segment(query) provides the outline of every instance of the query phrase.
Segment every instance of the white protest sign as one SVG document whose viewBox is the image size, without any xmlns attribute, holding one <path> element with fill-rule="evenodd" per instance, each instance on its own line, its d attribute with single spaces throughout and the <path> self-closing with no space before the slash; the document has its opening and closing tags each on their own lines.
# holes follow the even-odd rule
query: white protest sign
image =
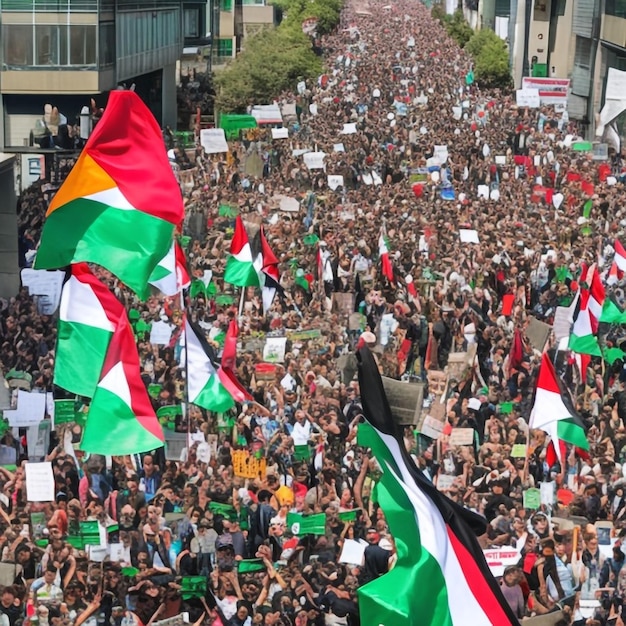
<svg viewBox="0 0 626 626">
<path fill-rule="evenodd" d="M 441 491 L 449 490 L 453 486 L 455 482 L 456 477 L 450 475 L 442 474 L 437 476 L 437 489 Z"/>
<path fill-rule="evenodd" d="M 425 417 L 425 418 L 421 428 L 421 434 L 422 434 L 432 439 L 438 439 L 441 435 L 443 431 L 444 425 L 441 421 L 429 415 Z"/>
<path fill-rule="evenodd" d="M 373 182 L 375 186 L 382 185 L 382 179 L 378 174 L 376 171 L 372 171 L 372 176 Z"/>
<path fill-rule="evenodd" d="M 477 188 L 477 192 L 478 198 L 488 198 L 489 196 L 489 186 L 487 185 L 478 185 Z"/>
<path fill-rule="evenodd" d="M 27 287 L 31 296 L 39 296 L 38 307 L 40 314 L 50 315 L 54 313 L 58 307 L 62 290 L 65 273 L 62 271 L 55 271 L 37 270 L 26 268 L 21 270 L 21 277 L 22 285 Z"/>
<path fill-rule="evenodd" d="M 368 185 L 372 185 L 373 183 L 373 179 L 371 175 L 365 172 L 361 174 L 361 179 L 364 184 Z"/>
<path fill-rule="evenodd" d="M 200 141 L 201 145 L 207 154 L 215 154 L 228 152 L 228 147 L 225 136 L 224 129 L 218 128 L 213 128 L 209 129 L 202 129 L 200 132 Z"/>
<path fill-rule="evenodd" d="M 344 542 L 339 560 L 340 563 L 345 563 L 353 565 L 361 565 L 363 561 L 365 548 L 367 547 L 367 543 L 364 544 L 359 541 L 349 539 L 345 539 Z"/>
<path fill-rule="evenodd" d="M 528 88 L 516 90 L 516 102 L 519 107 L 523 107 L 538 108 L 540 105 L 540 98 L 538 89 Z"/>
<path fill-rule="evenodd" d="M 449 154 L 448 153 L 448 149 L 447 145 L 434 145 L 433 157 L 439 160 L 439 163 L 442 164 L 446 162 L 448 158 Z"/>
<path fill-rule="evenodd" d="M 345 148 L 343 143 L 336 143 L 338 144 L 334 144 L 333 147 L 334 152 L 345 152 Z"/>
<path fill-rule="evenodd" d="M 478 244 L 480 243 L 477 231 L 472 229 L 460 229 L 459 231 L 460 241 L 463 243 L 471 243 Z"/>
<path fill-rule="evenodd" d="M 616 68 L 611 67 L 608 70 L 605 99 L 610 100 L 624 100 L 626 93 L 626 71 L 622 71 Z"/>
<path fill-rule="evenodd" d="M 263 361 L 271 363 L 280 363 L 284 362 L 287 337 L 267 337 L 263 351 Z"/>
<path fill-rule="evenodd" d="M 309 170 L 314 169 L 324 169 L 324 159 L 327 153 L 321 152 L 308 152 L 303 155 L 303 159 L 306 166 Z"/>
<path fill-rule="evenodd" d="M 55 500 L 55 482 L 51 462 L 32 463 L 30 462 L 25 465 L 26 478 L 25 476 L 27 499 L 30 502 L 50 502 Z"/>
<path fill-rule="evenodd" d="M 342 175 L 328 175 L 327 179 L 327 183 L 330 189 L 334 191 L 340 187 L 344 185 L 344 179 Z"/>
<path fill-rule="evenodd" d="M 304 94 L 304 93 L 306 90 L 306 82 L 304 81 L 300 81 L 297 85 L 297 90 L 299 94 Z"/>
<path fill-rule="evenodd" d="M 10 427 L 23 427 L 36 426 L 44 417 L 46 410 L 46 393 L 27 392 L 22 389 L 18 390 L 17 405 L 16 410 L 4 410 L 4 417 L 8 420 Z"/>
<path fill-rule="evenodd" d="M 313 103 L 309 105 L 309 111 L 311 115 L 316 116 L 318 113 L 318 105 L 315 103 Z"/>
<path fill-rule="evenodd" d="M 150 343 L 157 345 L 165 345 L 169 344 L 171 338 L 172 332 L 172 328 L 167 322 L 159 321 L 152 324 L 150 335 Z"/>
<path fill-rule="evenodd" d="M 286 139 L 289 137 L 288 128 L 282 127 L 280 128 L 272 128 L 271 131 L 272 135 L 272 139 L 276 140 L 277 139 Z"/>
<path fill-rule="evenodd" d="M 343 128 L 340 132 L 340 134 L 344 135 L 351 134 L 355 134 L 357 131 L 356 127 L 356 123 L 344 123 Z"/>
<path fill-rule="evenodd" d="M 496 165 L 506 165 L 506 155 L 496 155 L 495 157 L 495 161 Z"/>
<path fill-rule="evenodd" d="M 520 558 L 520 552 L 514 548 L 507 548 L 497 549 L 487 549 L 483 551 L 485 558 L 493 576 L 498 577 L 502 576 L 506 567 L 517 564 Z"/>
<path fill-rule="evenodd" d="M 474 428 L 453 428 L 451 433 L 449 437 L 449 444 L 453 446 L 468 445 L 472 445 L 474 441 Z"/>
</svg>

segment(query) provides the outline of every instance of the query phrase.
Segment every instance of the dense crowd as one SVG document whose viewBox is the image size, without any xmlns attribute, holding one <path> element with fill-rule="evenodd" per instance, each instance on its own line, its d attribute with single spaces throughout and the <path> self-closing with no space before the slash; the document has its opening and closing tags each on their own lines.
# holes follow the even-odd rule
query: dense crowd
<svg viewBox="0 0 626 626">
<path fill-rule="evenodd" d="M 623 161 L 615 152 L 605 162 L 573 149 L 578 126 L 554 107 L 520 108 L 511 93 L 481 89 L 468 78 L 471 62 L 420 3 L 392 0 L 389 5 L 348 3 L 337 32 L 322 39 L 328 70 L 317 82 L 280 97 L 279 104 L 295 106 L 288 139 L 272 140 L 269 128 L 244 132 L 225 155 L 175 148 L 173 165 L 184 186 L 186 214 L 183 240 L 191 273 L 200 279 L 210 271 L 213 288 L 186 298 L 188 313 L 218 349 L 230 319 L 240 319 L 238 375 L 255 399 L 224 415 L 211 414 L 192 406 L 175 429 L 197 435 L 177 461 L 162 449 L 130 458 L 86 457 L 57 431 L 46 459 L 53 461 L 57 492 L 55 503 L 28 503 L 24 485 L 25 439 L 9 430 L 0 442 L 17 450 L 17 468 L 0 468 L 1 617 L 4 624 L 147 624 L 183 615 L 196 624 L 306 626 L 360 624 L 356 589 L 394 567 L 394 542 L 376 498 L 377 465 L 355 435 L 362 412 L 354 351 L 359 340 L 372 347 L 383 374 L 410 384 L 429 383 L 422 412 L 442 424 L 438 439 L 427 437 L 417 425 L 405 428 L 405 441 L 417 464 L 447 496 L 485 517 L 484 548 L 514 551 L 514 560 L 498 573 L 505 596 L 519 617 L 552 613 L 559 624 L 620 624 L 626 584 L 622 540 L 626 526 L 625 474 L 626 406 L 621 359 L 611 365 L 594 358 L 582 374 L 560 351 L 555 359 L 588 425 L 589 456 L 571 450 L 561 466 L 546 464 L 546 434 L 527 427 L 541 351 L 556 345 L 534 345 L 527 332 L 533 320 L 552 325 L 557 307 L 571 304 L 579 284 L 581 263 L 609 269 L 614 239 L 624 237 Z M 39 314 L 36 301 L 24 288 L 0 311 L 0 363 L 9 382 L 51 391 L 56 333 L 54 316 Z M 239 317 L 238 292 L 222 281 L 236 211 L 253 230 L 262 223 L 280 264 L 282 288 L 266 312 L 259 292 L 249 288 Z M 156 387 L 155 409 L 184 401 L 184 379 L 176 343 L 153 345 L 138 332 L 143 381 Z M 37 184 L 20 196 L 20 264 L 31 264 L 52 190 Z M 145 325 L 163 319 L 180 327 L 180 302 L 154 294 L 145 304 L 136 300 L 102 269 L 99 274 Z M 116 549 L 103 562 L 75 539 L 88 521 L 97 521 Z M 288 336 L 284 360 L 269 369 L 261 367 L 263 337 Z M 323 528 L 307 534 L 291 522 L 294 514 L 324 514 Z M 382 275 L 379 255 L 381 234 L 390 250 L 394 279 Z M 257 477 L 246 476 L 239 463 L 242 454 L 265 462 Z M 452 428 L 473 428 L 473 445 L 452 445 Z M 302 155 L 306 149 L 325 153 L 324 169 L 309 169 Z M 363 542 L 358 563 L 341 557 L 349 540 Z M 476 354 L 461 371 L 451 367 L 457 353 Z M 443 398 L 435 383 L 434 371 L 448 373 Z M 197 593 L 195 576 L 208 579 L 208 593 Z M 461 241 L 460 231 L 476 231 L 477 242 Z M 579 219 L 588 198 L 592 205 L 588 219 Z M 542 499 L 532 502 L 528 494 L 539 487 Z M 522 338 L 514 360 L 511 356 L 515 337 Z M 611 329 L 613 343 L 620 343 L 620 328 Z M 330 188 L 328 175 L 344 177 Z M 620 281 L 613 294 L 623 300 Z"/>
</svg>

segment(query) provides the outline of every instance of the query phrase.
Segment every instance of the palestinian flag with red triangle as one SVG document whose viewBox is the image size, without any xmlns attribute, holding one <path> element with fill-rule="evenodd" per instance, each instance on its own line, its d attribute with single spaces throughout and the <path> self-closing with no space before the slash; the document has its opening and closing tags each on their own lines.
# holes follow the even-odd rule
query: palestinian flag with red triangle
<svg viewBox="0 0 626 626">
<path fill-rule="evenodd" d="M 120 320 L 109 345 L 101 376 L 90 406 L 80 448 L 87 452 L 105 455 L 126 455 L 144 452 L 163 446 L 164 436 L 144 384 L 140 376 L 140 361 L 132 330 L 125 314 Z"/>
<path fill-rule="evenodd" d="M 90 262 L 103 266 L 144 299 L 149 295 L 148 279 L 159 262 L 168 253 L 176 225 L 181 225 L 184 215 L 182 195 L 168 160 L 159 126 L 150 111 L 135 92 L 128 91 L 112 91 L 104 115 L 89 138 L 79 158 L 61 187 L 54 196 L 48 208 L 34 267 L 38 269 L 57 269 L 79 262 Z"/>
<path fill-rule="evenodd" d="M 563 444 L 570 444 L 582 450 L 589 450 L 589 444 L 586 434 L 586 429 L 582 418 L 575 408 L 570 397 L 557 376 L 553 365 L 548 355 L 544 353 L 541 362 L 535 395 L 534 404 L 530 415 L 529 428 L 543 431 L 550 436 L 551 442 L 547 457 L 548 463 L 550 457 L 554 459 L 558 458 L 560 463 L 564 463 Z"/>
<path fill-rule="evenodd" d="M 257 287 L 261 286 L 259 275 L 262 262 L 262 255 L 260 254 L 253 256 L 251 244 L 249 237 L 242 219 L 239 214 L 236 219 L 234 235 L 230 247 L 230 255 L 227 260 L 224 276 L 224 281 L 237 286 L 253 286 Z"/>
<path fill-rule="evenodd" d="M 217 373 L 221 384 L 235 401 L 240 403 L 254 399 L 243 386 L 238 379 L 235 372 L 236 368 L 236 357 L 237 339 L 239 330 L 236 320 L 231 320 L 227 331 L 222 354 L 221 364 Z"/>
<path fill-rule="evenodd" d="M 617 238 L 614 243 L 614 247 L 615 253 L 614 258 L 614 262 L 622 273 L 623 272 L 626 271 L 626 250 L 620 241 Z"/>
<path fill-rule="evenodd" d="M 262 261 L 262 276 L 259 277 L 262 284 L 262 293 L 263 307 L 265 311 L 269 311 L 277 290 L 283 291 L 279 281 L 280 277 L 278 265 L 278 260 L 266 239 L 263 227 L 261 227 L 260 234 Z"/>
</svg>

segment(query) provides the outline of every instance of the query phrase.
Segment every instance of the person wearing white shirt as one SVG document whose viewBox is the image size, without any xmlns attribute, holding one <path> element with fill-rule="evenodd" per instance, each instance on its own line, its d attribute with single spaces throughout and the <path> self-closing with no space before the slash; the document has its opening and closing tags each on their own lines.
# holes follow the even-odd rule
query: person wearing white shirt
<svg viewBox="0 0 626 626">
<path fill-rule="evenodd" d="M 311 422 L 306 417 L 304 411 L 298 410 L 295 414 L 295 421 L 291 435 L 293 440 L 294 446 L 302 446 L 307 445 L 311 437 L 312 427 Z"/>
</svg>

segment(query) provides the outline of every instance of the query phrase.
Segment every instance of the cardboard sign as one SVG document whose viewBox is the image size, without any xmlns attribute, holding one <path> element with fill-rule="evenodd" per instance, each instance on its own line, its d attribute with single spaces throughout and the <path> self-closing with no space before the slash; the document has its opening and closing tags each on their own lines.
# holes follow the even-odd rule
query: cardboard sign
<svg viewBox="0 0 626 626">
<path fill-rule="evenodd" d="M 540 321 L 533 317 L 532 316 L 526 330 L 526 335 L 532 346 L 538 351 L 542 352 L 548 340 L 552 327 L 545 323 Z"/>
<path fill-rule="evenodd" d="M 438 420 L 430 415 L 427 415 L 424 419 L 423 423 L 420 430 L 421 434 L 432 439 L 438 439 L 441 435 L 443 431 L 444 425 L 443 421 Z"/>
<path fill-rule="evenodd" d="M 54 419 L 55 425 L 66 423 L 73 422 L 75 418 L 75 400 L 54 400 Z"/>
<path fill-rule="evenodd" d="M 438 490 L 443 491 L 449 490 L 455 483 L 456 477 L 450 475 L 442 474 L 437 476 L 437 483 L 436 485 Z"/>
<path fill-rule="evenodd" d="M 280 127 L 282 128 L 272 128 L 271 131 L 272 135 L 272 139 L 276 140 L 277 139 L 286 139 L 289 137 L 288 128 Z"/>
<path fill-rule="evenodd" d="M 389 378 L 383 376 L 382 380 L 394 421 L 400 425 L 417 425 L 421 412 L 423 401 L 424 383 L 408 383 Z"/>
<path fill-rule="evenodd" d="M 506 567 L 517 564 L 520 558 L 520 551 L 513 548 L 505 548 L 501 549 L 487 549 L 483 551 L 488 565 L 492 574 L 496 577 L 502 576 Z"/>
<path fill-rule="evenodd" d="M 474 439 L 474 432 L 475 432 L 473 428 L 453 428 L 449 440 L 450 446 L 473 445 Z"/>
</svg>

